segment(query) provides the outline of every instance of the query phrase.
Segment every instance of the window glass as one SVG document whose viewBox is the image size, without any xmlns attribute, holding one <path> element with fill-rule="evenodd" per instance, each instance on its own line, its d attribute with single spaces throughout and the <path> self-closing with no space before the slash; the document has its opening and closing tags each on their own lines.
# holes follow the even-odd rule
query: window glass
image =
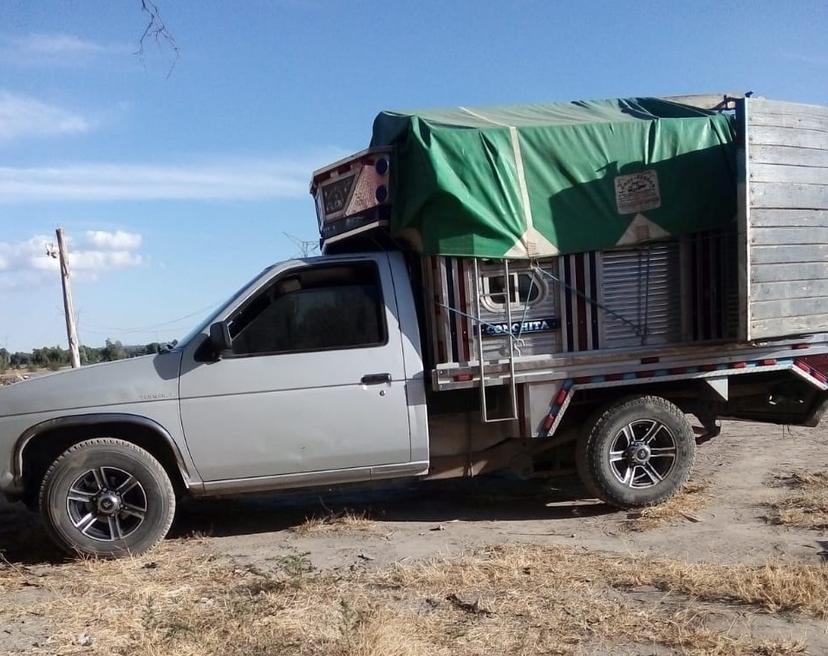
<svg viewBox="0 0 828 656">
<path fill-rule="evenodd" d="M 503 276 L 488 277 L 489 298 L 493 304 L 500 305 L 505 305 L 505 285 Z"/>
<path fill-rule="evenodd" d="M 529 273 L 510 274 L 510 296 L 512 300 L 512 305 L 530 305 L 537 301 L 541 294 L 541 287 L 537 279 Z M 496 306 L 504 306 L 506 302 L 504 279 L 503 274 L 492 274 L 485 279 L 488 290 L 488 297 L 491 303 Z"/>
<path fill-rule="evenodd" d="M 517 275 L 518 287 L 518 291 L 517 298 L 520 303 L 529 304 L 533 303 L 540 297 L 540 286 L 535 278 L 527 273 L 523 273 Z"/>
<path fill-rule="evenodd" d="M 384 305 L 382 301 L 376 267 L 370 264 L 310 268 L 285 273 L 244 307 L 229 323 L 233 354 L 240 355 L 310 351 L 373 346 L 385 343 Z"/>
<path fill-rule="evenodd" d="M 237 290 L 233 295 L 220 305 L 201 322 L 177 342 L 176 348 L 180 349 L 187 345 L 188 343 L 206 330 L 216 319 L 221 314 L 240 297 L 241 297 L 254 282 L 273 267 L 266 267 L 264 271 L 256 276 L 245 285 Z"/>
</svg>

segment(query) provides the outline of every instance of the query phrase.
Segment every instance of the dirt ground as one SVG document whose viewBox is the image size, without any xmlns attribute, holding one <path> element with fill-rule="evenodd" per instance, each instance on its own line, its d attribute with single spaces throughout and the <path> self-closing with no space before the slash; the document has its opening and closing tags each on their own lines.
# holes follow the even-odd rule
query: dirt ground
<svg viewBox="0 0 828 656">
<path fill-rule="evenodd" d="M 775 524 L 770 504 L 790 493 L 780 482 L 794 473 L 828 469 L 828 426 L 812 430 L 727 422 L 721 436 L 699 448 L 691 491 L 674 509 L 642 518 L 584 498 L 576 481 L 565 479 L 525 482 L 497 479 L 450 482 L 388 484 L 371 488 L 184 502 L 180 507 L 169 541 L 134 566 L 173 572 L 163 586 L 195 586 L 194 607 L 228 587 L 208 588 L 197 571 L 180 564 L 204 558 L 205 568 L 224 567 L 222 576 L 291 582 L 298 591 L 325 584 L 318 594 L 340 596 L 338 613 L 353 589 L 363 590 L 368 609 L 394 609 L 393 633 L 421 632 L 422 652 L 364 631 L 381 625 L 361 620 L 333 636 L 280 625 L 278 636 L 296 636 L 298 647 L 268 648 L 262 635 L 246 637 L 239 649 L 215 648 L 227 636 L 208 643 L 155 627 L 150 640 L 145 611 L 120 599 L 117 586 L 109 592 L 111 605 L 125 604 L 119 613 L 136 616 L 122 637 L 92 611 L 78 625 L 77 604 L 85 604 L 91 591 L 67 582 L 82 579 L 86 571 L 113 571 L 63 559 L 48 543 L 35 517 L 17 505 L 0 505 L 0 647 L 3 653 L 39 654 L 112 653 L 383 654 L 453 653 L 666 654 L 828 654 L 828 600 L 779 601 L 761 580 L 755 593 L 708 590 L 688 581 L 704 568 L 721 567 L 719 578 L 769 567 L 818 579 L 817 596 L 828 579 L 828 529 Z M 703 632 L 668 638 L 664 628 L 632 636 L 597 631 L 600 622 L 622 622 L 605 614 L 595 617 L 571 599 L 560 617 L 586 612 L 566 638 L 550 636 L 542 618 L 559 607 L 535 587 L 524 598 L 545 599 L 542 614 L 537 605 L 520 612 L 498 605 L 510 579 L 493 586 L 491 573 L 510 559 L 528 559 L 527 577 L 534 559 L 551 580 L 570 581 L 572 591 L 586 585 L 581 600 L 594 597 L 592 608 L 618 594 L 616 605 L 644 618 L 654 607 L 669 603 L 671 616 L 658 626 L 676 626 L 675 613 L 705 613 Z M 464 562 L 489 578 L 464 580 L 463 595 L 427 596 L 436 582 L 400 574 L 423 567 L 422 563 L 438 563 L 448 571 Z M 442 607 L 446 613 L 463 612 L 462 620 L 455 617 L 442 645 L 433 636 Z M 289 599 L 272 597 L 274 614 L 289 615 L 297 593 Z M 559 569 L 562 562 L 604 573 L 591 578 Z M 504 634 L 537 611 L 540 619 L 507 640 Z M 781 597 L 805 590 L 804 579 L 791 579 Z M 730 640 L 727 647 L 703 641 L 718 634 Z M 667 570 L 679 573 L 668 582 L 651 577 Z M 618 579 L 618 570 L 635 573 L 634 579 Z M 263 602 L 241 613 L 263 613 Z M 398 592 L 386 598 L 391 576 Z M 259 614 L 251 625 L 270 626 Z M 349 635 L 367 635 L 357 647 Z M 217 612 L 212 621 L 220 625 L 225 614 Z M 64 618 L 61 603 L 74 608 Z M 494 611 L 479 607 L 485 597 Z M 440 586 L 451 576 L 443 571 Z M 492 634 L 480 633 L 490 623 Z"/>
</svg>

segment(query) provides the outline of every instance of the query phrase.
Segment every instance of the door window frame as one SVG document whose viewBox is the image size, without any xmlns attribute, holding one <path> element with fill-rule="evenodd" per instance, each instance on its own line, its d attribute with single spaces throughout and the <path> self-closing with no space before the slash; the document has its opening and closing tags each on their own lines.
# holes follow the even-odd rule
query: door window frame
<svg viewBox="0 0 828 656">
<path fill-rule="evenodd" d="M 258 288 L 238 306 L 231 311 L 224 321 L 229 324 L 262 294 L 266 293 L 275 284 L 285 277 L 313 269 L 327 269 L 341 267 L 352 267 L 359 266 L 371 269 L 378 292 L 379 313 L 381 336 L 381 341 L 367 344 L 361 344 L 349 346 L 336 346 L 311 349 L 299 349 L 237 354 L 231 351 L 222 356 L 222 359 L 237 359 L 323 352 L 376 348 L 387 346 L 389 342 L 389 333 L 387 317 L 387 307 L 385 302 L 383 284 L 381 274 L 377 263 L 371 260 L 347 261 L 339 262 L 326 262 L 322 264 L 315 264 L 291 267 L 280 271 Z"/>
</svg>

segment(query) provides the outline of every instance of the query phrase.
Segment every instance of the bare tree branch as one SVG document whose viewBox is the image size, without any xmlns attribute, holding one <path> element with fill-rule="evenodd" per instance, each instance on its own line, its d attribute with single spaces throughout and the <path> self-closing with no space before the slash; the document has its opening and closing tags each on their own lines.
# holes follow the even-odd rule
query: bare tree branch
<svg viewBox="0 0 828 656">
<path fill-rule="evenodd" d="M 166 76 L 169 79 L 180 57 L 180 50 L 173 35 L 167 28 L 161 17 L 157 5 L 151 0 L 141 0 L 141 11 L 147 15 L 148 21 L 144 31 L 139 41 L 137 50 L 134 54 L 143 61 L 145 49 L 145 43 L 149 40 L 154 40 L 159 49 L 165 46 L 172 50 L 174 56 Z"/>
</svg>

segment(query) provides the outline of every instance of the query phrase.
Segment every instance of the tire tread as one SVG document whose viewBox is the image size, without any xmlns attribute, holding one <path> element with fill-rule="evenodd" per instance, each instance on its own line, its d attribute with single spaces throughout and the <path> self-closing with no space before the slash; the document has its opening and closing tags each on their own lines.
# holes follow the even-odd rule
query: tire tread
<svg viewBox="0 0 828 656">
<path fill-rule="evenodd" d="M 588 423 L 588 431 L 576 449 L 576 464 L 583 483 L 589 492 L 609 504 L 623 508 L 629 508 L 630 504 L 615 497 L 610 490 L 600 484 L 601 476 L 598 459 L 592 456 L 594 445 L 608 423 L 618 415 L 629 409 L 648 404 L 653 405 L 671 414 L 680 423 L 684 423 L 692 431 L 685 415 L 676 405 L 662 397 L 651 395 L 636 395 L 602 407 L 596 411 Z M 662 503 L 676 494 L 678 489 L 667 489 L 659 495 L 635 505 L 638 507 L 650 507 Z M 695 448 L 692 448 L 687 466 L 687 472 L 692 471 L 695 461 Z"/>
<path fill-rule="evenodd" d="M 53 479 L 66 460 L 75 454 L 91 448 L 100 447 L 113 447 L 133 452 L 159 475 L 159 480 L 165 483 L 161 486 L 166 492 L 171 511 L 166 519 L 163 530 L 159 532 L 158 538 L 149 545 L 141 549 L 141 553 L 154 549 L 164 538 L 171 527 L 175 512 L 176 502 L 175 493 L 168 473 L 158 460 L 149 452 L 135 444 L 126 440 L 110 437 L 99 437 L 84 440 L 73 445 L 66 450 L 52 462 L 42 479 L 38 495 L 38 505 L 41 515 L 48 519 L 44 523 L 47 532 L 52 540 L 68 553 L 77 554 L 77 550 L 66 544 L 64 539 L 54 530 L 49 519 L 48 497 L 49 489 Z"/>
</svg>

